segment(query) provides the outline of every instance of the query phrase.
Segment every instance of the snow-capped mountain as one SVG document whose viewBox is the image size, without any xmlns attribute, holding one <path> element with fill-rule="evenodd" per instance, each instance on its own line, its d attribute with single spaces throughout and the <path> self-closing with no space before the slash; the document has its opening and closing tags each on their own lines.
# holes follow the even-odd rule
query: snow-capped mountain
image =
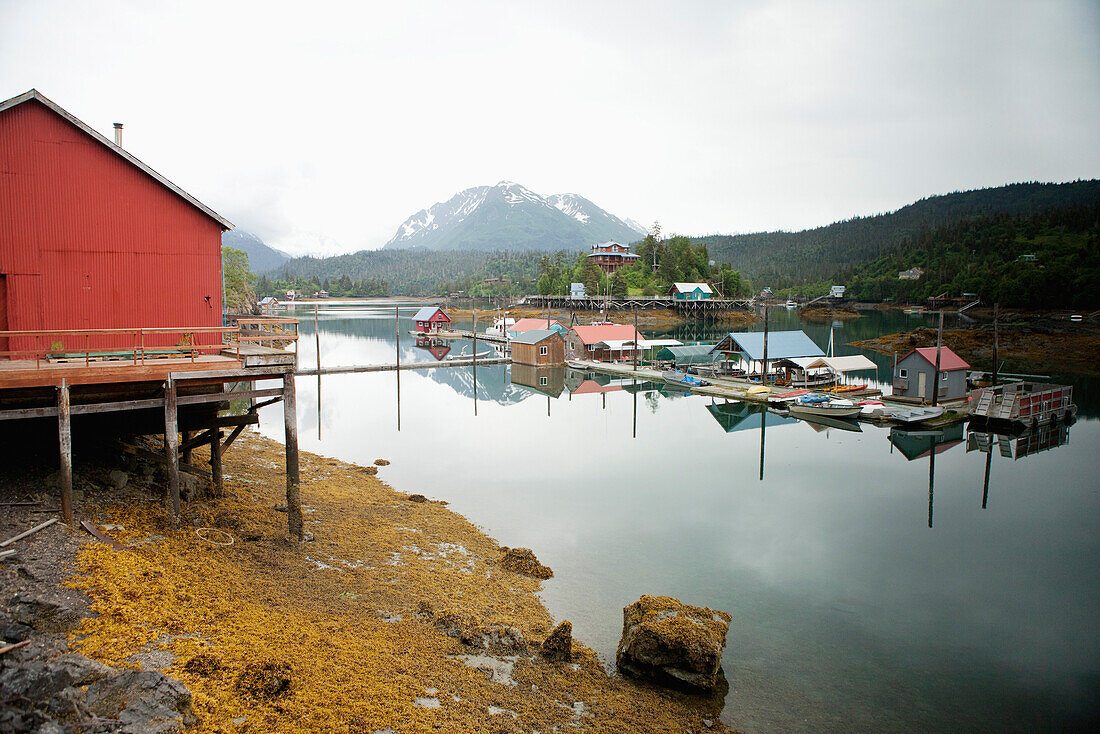
<svg viewBox="0 0 1100 734">
<path fill-rule="evenodd" d="M 643 239 L 645 230 L 630 220 L 625 221 L 609 213 L 582 196 L 569 193 L 544 197 L 517 183 L 502 180 L 494 186 L 478 186 L 461 191 L 447 201 L 438 203 L 409 217 L 385 246 L 389 248 L 421 247 L 439 250 L 537 250 L 582 249 L 595 243 L 610 240 L 629 243 Z"/>
</svg>

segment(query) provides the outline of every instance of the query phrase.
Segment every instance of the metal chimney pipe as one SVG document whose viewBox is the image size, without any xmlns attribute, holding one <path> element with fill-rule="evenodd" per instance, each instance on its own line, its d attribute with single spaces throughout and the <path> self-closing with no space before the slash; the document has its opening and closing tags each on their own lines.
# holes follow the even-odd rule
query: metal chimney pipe
<svg viewBox="0 0 1100 734">
<path fill-rule="evenodd" d="M 122 135 L 123 123 L 117 122 L 113 123 L 114 131 L 115 145 L 121 148 L 122 146 Z"/>
</svg>

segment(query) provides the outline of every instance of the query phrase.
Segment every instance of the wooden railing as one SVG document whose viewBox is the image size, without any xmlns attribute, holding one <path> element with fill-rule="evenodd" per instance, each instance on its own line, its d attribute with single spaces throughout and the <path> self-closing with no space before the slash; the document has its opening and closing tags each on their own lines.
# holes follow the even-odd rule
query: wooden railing
<svg viewBox="0 0 1100 734">
<path fill-rule="evenodd" d="M 298 332 L 299 319 L 295 318 L 265 317 L 236 318 L 238 342 L 251 342 L 259 344 L 267 343 L 270 347 L 283 348 L 291 343 L 296 343 L 299 337 Z"/>
<path fill-rule="evenodd" d="M 200 354 L 221 352 L 236 342 L 238 360 L 240 338 L 230 339 L 230 335 L 239 335 L 239 327 L 204 327 L 166 327 L 125 329 L 41 330 L 0 331 L 0 341 L 7 340 L 9 347 L 12 340 L 33 340 L 34 348 L 0 350 L 0 358 L 17 359 L 34 359 L 36 369 L 44 361 L 51 362 L 83 360 L 85 365 L 106 359 L 131 362 L 135 365 L 144 365 L 148 359 L 188 355 L 193 363 Z M 217 341 L 210 344 L 196 344 L 196 335 L 217 335 Z M 180 336 L 174 345 L 164 343 L 165 336 Z M 147 344 L 147 338 L 153 342 L 163 342 L 159 345 Z M 109 346 L 103 346 L 102 342 L 114 342 Z"/>
</svg>

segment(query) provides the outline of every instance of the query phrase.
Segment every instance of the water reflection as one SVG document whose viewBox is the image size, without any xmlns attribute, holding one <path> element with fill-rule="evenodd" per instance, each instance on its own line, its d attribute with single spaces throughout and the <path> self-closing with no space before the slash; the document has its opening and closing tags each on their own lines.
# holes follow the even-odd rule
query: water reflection
<svg viewBox="0 0 1100 734">
<path fill-rule="evenodd" d="M 735 617 L 723 661 L 731 686 L 723 719 L 745 731 L 981 731 L 1083 729 L 1094 722 L 1100 664 L 1099 494 L 1100 422 L 1084 418 L 1067 433 L 1006 436 L 971 430 L 965 451 L 953 449 L 958 436 L 915 437 L 864 424 L 861 433 L 830 428 L 820 433 L 756 406 L 669 393 L 663 384 L 579 373 L 541 373 L 479 364 L 476 383 L 470 367 L 401 372 L 402 433 L 388 419 L 397 386 L 394 372 L 324 376 L 323 415 L 315 413 L 316 380 L 298 379 L 302 449 L 368 464 L 380 455 L 392 460 L 383 475 L 396 488 L 438 496 L 506 545 L 533 547 L 556 573 L 541 595 L 555 618 L 572 620 L 575 634 L 611 662 L 621 629 L 621 609 L 644 593 L 663 593 L 728 611 Z M 406 332 L 395 337 L 392 306 L 354 316 L 320 313 L 322 364 L 333 365 L 430 358 Z M 280 437 L 282 416 L 278 408 L 260 411 L 263 433 Z M 312 319 L 303 325 L 302 364 L 313 365 L 315 341 Z M 925 490 L 934 489 L 936 528 L 925 528 Z M 845 324 L 843 343 L 857 330 L 873 332 L 874 316 Z M 829 324 L 803 326 L 823 345 Z M 453 467 L 472 462 L 492 471 L 455 472 Z M 989 509 L 983 511 L 976 495 L 981 484 Z M 324 421 L 323 441 L 318 439 L 313 420 Z M 476 420 L 470 407 L 475 394 L 480 408 Z M 402 327 L 413 311 L 401 308 Z"/>
</svg>

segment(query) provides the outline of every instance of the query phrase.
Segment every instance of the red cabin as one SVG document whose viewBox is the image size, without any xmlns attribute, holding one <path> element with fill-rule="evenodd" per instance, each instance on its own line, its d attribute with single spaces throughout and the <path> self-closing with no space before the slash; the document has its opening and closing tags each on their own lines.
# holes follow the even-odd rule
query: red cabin
<svg viewBox="0 0 1100 734">
<path fill-rule="evenodd" d="M 422 307 L 414 314 L 415 330 L 421 333 L 430 333 L 444 330 L 446 326 L 452 321 L 440 307 Z"/>
<path fill-rule="evenodd" d="M 222 325 L 221 234 L 233 225 L 36 90 L 0 103 L 0 268 L 0 330 L 121 329 L 164 327 L 218 327 Z M 20 337 L 0 346 L 0 351 L 35 348 L 29 338 Z M 194 334 L 194 343 L 220 343 L 220 334 Z M 114 347 L 107 336 L 96 336 L 101 346 Z"/>
</svg>

